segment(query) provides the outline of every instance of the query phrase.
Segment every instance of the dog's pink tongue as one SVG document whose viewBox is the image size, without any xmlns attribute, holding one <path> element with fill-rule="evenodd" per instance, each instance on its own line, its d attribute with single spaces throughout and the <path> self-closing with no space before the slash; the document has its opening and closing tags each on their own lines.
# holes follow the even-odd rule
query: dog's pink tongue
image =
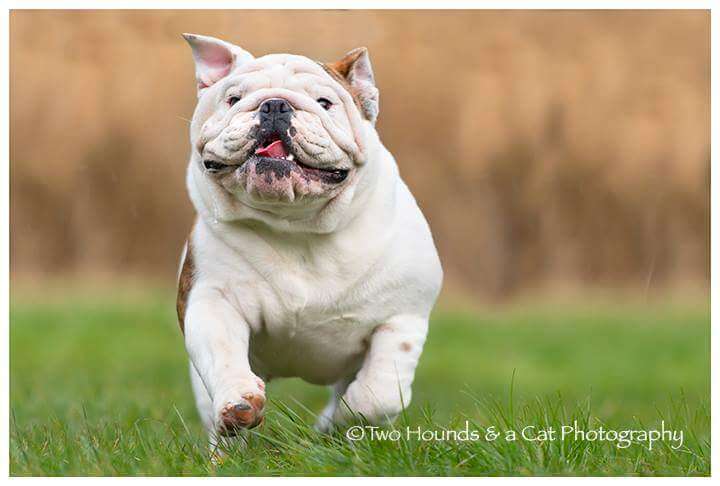
<svg viewBox="0 0 720 486">
<path fill-rule="evenodd" d="M 274 158 L 287 158 L 288 154 L 281 140 L 277 140 L 266 147 L 257 149 L 255 152 L 256 155 Z"/>
</svg>

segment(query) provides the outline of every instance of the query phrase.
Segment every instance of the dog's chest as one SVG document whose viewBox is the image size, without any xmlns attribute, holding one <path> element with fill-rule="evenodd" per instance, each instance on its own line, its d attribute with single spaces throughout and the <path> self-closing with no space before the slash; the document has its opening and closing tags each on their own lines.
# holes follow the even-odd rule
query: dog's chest
<svg viewBox="0 0 720 486">
<path fill-rule="evenodd" d="M 373 274 L 367 275 L 368 265 L 320 264 L 301 258 L 296 261 L 285 261 L 282 271 L 269 274 L 259 287 L 259 321 L 251 341 L 251 358 L 259 373 L 271 376 L 299 376 L 314 383 L 331 383 L 359 367 L 365 352 L 370 334 L 382 318 L 373 302 L 378 286 L 372 286 Z"/>
</svg>

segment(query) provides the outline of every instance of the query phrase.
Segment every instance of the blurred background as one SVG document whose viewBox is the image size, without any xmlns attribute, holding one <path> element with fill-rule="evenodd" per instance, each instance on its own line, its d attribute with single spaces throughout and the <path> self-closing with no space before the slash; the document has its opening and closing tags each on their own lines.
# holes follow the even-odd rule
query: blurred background
<svg viewBox="0 0 720 486">
<path fill-rule="evenodd" d="M 194 215 L 183 184 L 188 154 L 188 124 L 196 101 L 193 65 L 189 49 L 179 34 L 186 31 L 216 36 L 239 44 L 257 56 L 275 52 L 294 52 L 319 60 L 336 60 L 355 46 L 368 46 L 382 98 L 378 129 L 431 225 L 445 267 L 447 286 L 477 298 L 500 299 L 545 288 L 623 287 L 643 291 L 690 285 L 704 290 L 709 283 L 709 14 L 701 11 L 473 11 L 232 11 L 14 11 L 11 16 L 11 265 L 13 281 L 61 276 L 65 278 L 140 276 L 170 283 L 175 277 L 178 256 Z"/>
<path fill-rule="evenodd" d="M 114 473 L 166 475 L 187 471 L 180 452 L 166 460 L 137 446 L 126 469 L 118 469 L 116 447 L 129 442 L 121 431 L 151 429 L 159 442 L 187 426 L 202 439 L 189 388 L 186 357 L 174 314 L 174 289 L 179 255 L 194 217 L 183 183 L 189 151 L 188 130 L 196 100 L 193 61 L 180 32 L 212 35 L 240 45 L 257 56 L 288 51 L 324 61 L 336 60 L 355 46 L 368 46 L 381 96 L 378 129 L 431 226 L 447 277 L 414 386 L 412 417 L 429 407 L 441 423 L 460 413 L 486 419 L 469 396 L 507 399 L 511 381 L 520 400 L 557 393 L 569 404 L 591 402 L 593 413 L 610 425 L 656 424 L 659 410 L 687 410 L 682 427 L 707 446 L 681 457 L 699 464 L 652 466 L 630 456 L 623 470 L 630 473 L 709 471 L 709 336 L 710 14 L 702 11 L 13 11 L 10 16 L 11 354 L 11 471 L 15 474 Z M 292 380 L 270 384 L 270 396 L 319 411 L 327 392 Z M 94 427 L 103 432 L 99 441 L 87 434 Z"/>
</svg>

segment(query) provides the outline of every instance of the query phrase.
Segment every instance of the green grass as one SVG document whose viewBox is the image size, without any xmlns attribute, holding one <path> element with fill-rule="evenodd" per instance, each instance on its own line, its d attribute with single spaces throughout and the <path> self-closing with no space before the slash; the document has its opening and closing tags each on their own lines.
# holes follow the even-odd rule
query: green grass
<svg viewBox="0 0 720 486">
<path fill-rule="evenodd" d="M 265 425 L 250 435 L 250 447 L 231 451 L 221 466 L 212 465 L 191 396 L 182 341 L 174 319 L 172 298 L 165 293 L 149 292 L 139 297 L 101 296 L 54 299 L 27 295 L 11 300 L 11 409 L 10 470 L 12 475 L 656 475 L 708 475 L 710 471 L 709 351 L 709 311 L 706 306 L 663 305 L 654 307 L 590 305 L 560 308 L 529 306 L 484 314 L 443 310 L 436 312 L 414 387 L 413 403 L 394 426 L 402 435 L 399 441 L 346 440 L 341 431 L 328 437 L 312 432 L 313 411 L 321 410 L 327 391 L 292 379 L 269 384 L 270 405 Z M 684 447 L 674 451 L 667 443 L 656 444 L 650 452 L 642 443 L 621 449 L 608 442 L 566 439 L 541 443 L 518 440 L 422 441 L 405 437 L 406 428 L 435 431 L 471 429 L 518 430 L 527 425 L 559 428 L 576 420 L 590 428 L 641 429 L 658 427 L 662 419 L 668 428 L 684 431 Z"/>
</svg>

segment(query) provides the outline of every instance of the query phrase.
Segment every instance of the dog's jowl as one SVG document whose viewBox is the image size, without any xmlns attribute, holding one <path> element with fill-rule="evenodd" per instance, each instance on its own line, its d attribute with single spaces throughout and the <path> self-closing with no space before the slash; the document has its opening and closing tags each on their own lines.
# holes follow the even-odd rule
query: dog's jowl
<svg viewBox="0 0 720 486">
<path fill-rule="evenodd" d="M 391 421 L 410 402 L 412 382 L 428 329 L 428 318 L 441 287 L 442 271 L 428 225 L 399 173 L 394 158 L 380 141 L 374 125 L 379 112 L 379 95 L 366 48 L 355 49 L 339 62 L 324 64 L 298 55 L 274 54 L 256 58 L 236 45 L 205 36 L 185 35 L 193 51 L 199 96 L 190 129 L 192 151 L 187 172 L 187 189 L 198 216 L 187 244 L 181 268 L 178 310 L 190 363 L 190 371 L 199 411 L 213 441 L 262 424 L 265 401 L 265 382 L 271 378 L 296 377 L 332 387 L 331 401 L 319 415 L 317 427 L 322 430 L 344 425 L 358 413 L 373 424 Z"/>
</svg>

